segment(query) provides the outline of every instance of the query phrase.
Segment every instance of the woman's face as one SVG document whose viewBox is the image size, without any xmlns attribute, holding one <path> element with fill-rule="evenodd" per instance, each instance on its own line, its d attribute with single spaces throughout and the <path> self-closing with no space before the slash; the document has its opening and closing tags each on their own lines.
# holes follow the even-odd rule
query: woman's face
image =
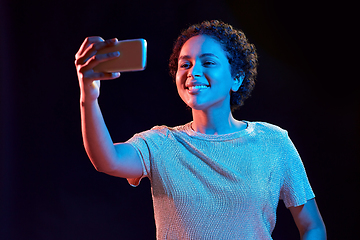
<svg viewBox="0 0 360 240">
<path fill-rule="evenodd" d="M 191 108 L 197 110 L 208 110 L 214 108 L 223 108 L 230 109 L 230 92 L 238 90 L 241 84 L 241 81 L 236 79 L 231 76 L 231 72 L 230 65 L 225 52 L 217 41 L 210 37 L 205 35 L 199 35 L 193 37 L 186 41 L 181 50 L 179 55 L 178 66 L 176 77 L 176 83 L 178 92 L 183 101 Z"/>
</svg>

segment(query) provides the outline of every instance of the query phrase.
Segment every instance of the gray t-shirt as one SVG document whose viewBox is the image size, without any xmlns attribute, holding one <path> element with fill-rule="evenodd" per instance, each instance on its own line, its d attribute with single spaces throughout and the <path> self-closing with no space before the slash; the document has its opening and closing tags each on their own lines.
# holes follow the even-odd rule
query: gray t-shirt
<svg viewBox="0 0 360 240">
<path fill-rule="evenodd" d="M 271 234 L 275 226 L 276 218 L 276 209 L 280 198 L 284 201 L 286 207 L 303 205 L 314 196 L 302 162 L 296 149 L 288 136 L 287 131 L 268 123 L 243 121 L 247 123 L 247 129 L 230 134 L 214 135 L 201 134 L 192 130 L 191 123 L 172 128 L 164 126 L 158 126 L 146 131 L 135 135 L 128 141 L 138 152 L 143 164 L 143 176 L 138 179 L 127 179 L 131 185 L 137 186 L 143 177 L 148 177 L 151 182 L 155 221 L 157 229 L 157 239 L 272 239 Z"/>
</svg>

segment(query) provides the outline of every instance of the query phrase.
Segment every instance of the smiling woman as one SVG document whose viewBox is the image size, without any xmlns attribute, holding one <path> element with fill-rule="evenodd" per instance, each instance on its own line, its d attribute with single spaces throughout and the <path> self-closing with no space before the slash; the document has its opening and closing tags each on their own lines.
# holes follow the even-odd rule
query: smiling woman
<svg viewBox="0 0 360 240">
<path fill-rule="evenodd" d="M 220 21 L 215 20 L 213 21 L 204 21 L 203 23 L 190 26 L 189 28 L 183 31 L 174 44 L 173 52 L 170 57 L 169 67 L 170 69 L 170 74 L 175 80 L 178 67 L 178 63 L 181 50 L 186 41 L 195 36 L 202 35 L 208 36 L 217 41 L 221 46 L 225 53 L 231 68 L 231 74 L 233 77 L 242 78 L 243 82 L 238 91 L 233 91 L 231 94 L 230 106 L 233 111 L 243 105 L 245 100 L 250 97 L 251 93 L 255 86 L 255 82 L 257 74 L 257 65 L 258 63 L 256 49 L 254 45 L 249 42 L 244 33 L 240 30 L 235 29 L 230 25 Z"/>
<path fill-rule="evenodd" d="M 173 53 L 170 58 L 170 73 L 175 79 L 178 92 L 182 100 L 192 109 L 193 121 L 177 127 L 157 126 L 147 131 L 136 134 L 125 143 L 113 143 L 101 113 L 97 100 L 100 89 L 100 80 L 117 78 L 121 74 L 96 73 L 92 70 L 97 64 L 114 58 L 113 54 L 95 55 L 98 50 L 113 46 L 118 41 L 114 39 L 105 41 L 99 37 L 87 38 L 76 55 L 76 64 L 81 92 L 81 114 L 84 145 L 90 159 L 97 170 L 112 175 L 124 178 L 133 186 L 137 186 L 145 176 L 151 180 L 155 220 L 157 231 L 157 239 L 272 239 L 271 235 L 276 223 L 276 211 L 280 198 L 291 211 L 303 239 L 326 239 L 325 227 L 315 202 L 314 195 L 299 154 L 288 136 L 287 131 L 269 123 L 242 121 L 235 119 L 231 111 L 242 105 L 253 89 L 256 75 L 257 59 L 255 47 L 248 42 L 243 32 L 233 29 L 230 25 L 217 21 L 205 22 L 192 26 L 185 30 L 175 43 Z"/>
<path fill-rule="evenodd" d="M 180 53 L 178 68 L 176 76 L 176 83 L 179 95 L 186 104 L 195 111 L 198 110 L 210 110 L 223 111 L 230 110 L 230 94 L 232 91 L 236 92 L 240 87 L 242 80 L 241 78 L 232 78 L 230 71 L 230 65 L 225 53 L 217 42 L 211 38 L 205 35 L 198 35 L 188 40 L 184 45 Z"/>
</svg>

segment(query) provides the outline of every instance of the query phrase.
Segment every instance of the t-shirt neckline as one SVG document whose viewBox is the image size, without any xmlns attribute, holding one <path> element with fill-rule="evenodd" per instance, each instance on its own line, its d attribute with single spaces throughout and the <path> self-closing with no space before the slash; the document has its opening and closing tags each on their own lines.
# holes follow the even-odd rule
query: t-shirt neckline
<svg viewBox="0 0 360 240">
<path fill-rule="evenodd" d="M 253 131 L 254 125 L 253 123 L 248 121 L 242 120 L 244 122 L 248 125 L 245 129 L 232 133 L 224 134 L 205 134 L 198 132 L 194 131 L 191 126 L 193 121 L 190 122 L 184 125 L 183 131 L 188 135 L 195 138 L 206 140 L 217 140 L 215 141 L 230 140 L 235 139 L 249 134 Z"/>
</svg>

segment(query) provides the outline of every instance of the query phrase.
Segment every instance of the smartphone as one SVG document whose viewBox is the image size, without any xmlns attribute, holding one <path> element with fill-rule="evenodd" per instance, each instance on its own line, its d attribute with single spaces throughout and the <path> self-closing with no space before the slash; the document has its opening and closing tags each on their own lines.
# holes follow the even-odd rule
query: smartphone
<svg viewBox="0 0 360 240">
<path fill-rule="evenodd" d="M 147 60 L 147 43 L 145 39 L 132 39 L 130 40 L 126 40 L 118 41 L 114 46 L 107 48 L 99 50 L 96 54 L 101 54 L 118 51 L 120 52 L 120 56 L 114 59 L 109 60 L 104 62 L 102 62 L 93 68 L 94 72 L 122 72 L 141 71 L 145 69 Z"/>
</svg>

